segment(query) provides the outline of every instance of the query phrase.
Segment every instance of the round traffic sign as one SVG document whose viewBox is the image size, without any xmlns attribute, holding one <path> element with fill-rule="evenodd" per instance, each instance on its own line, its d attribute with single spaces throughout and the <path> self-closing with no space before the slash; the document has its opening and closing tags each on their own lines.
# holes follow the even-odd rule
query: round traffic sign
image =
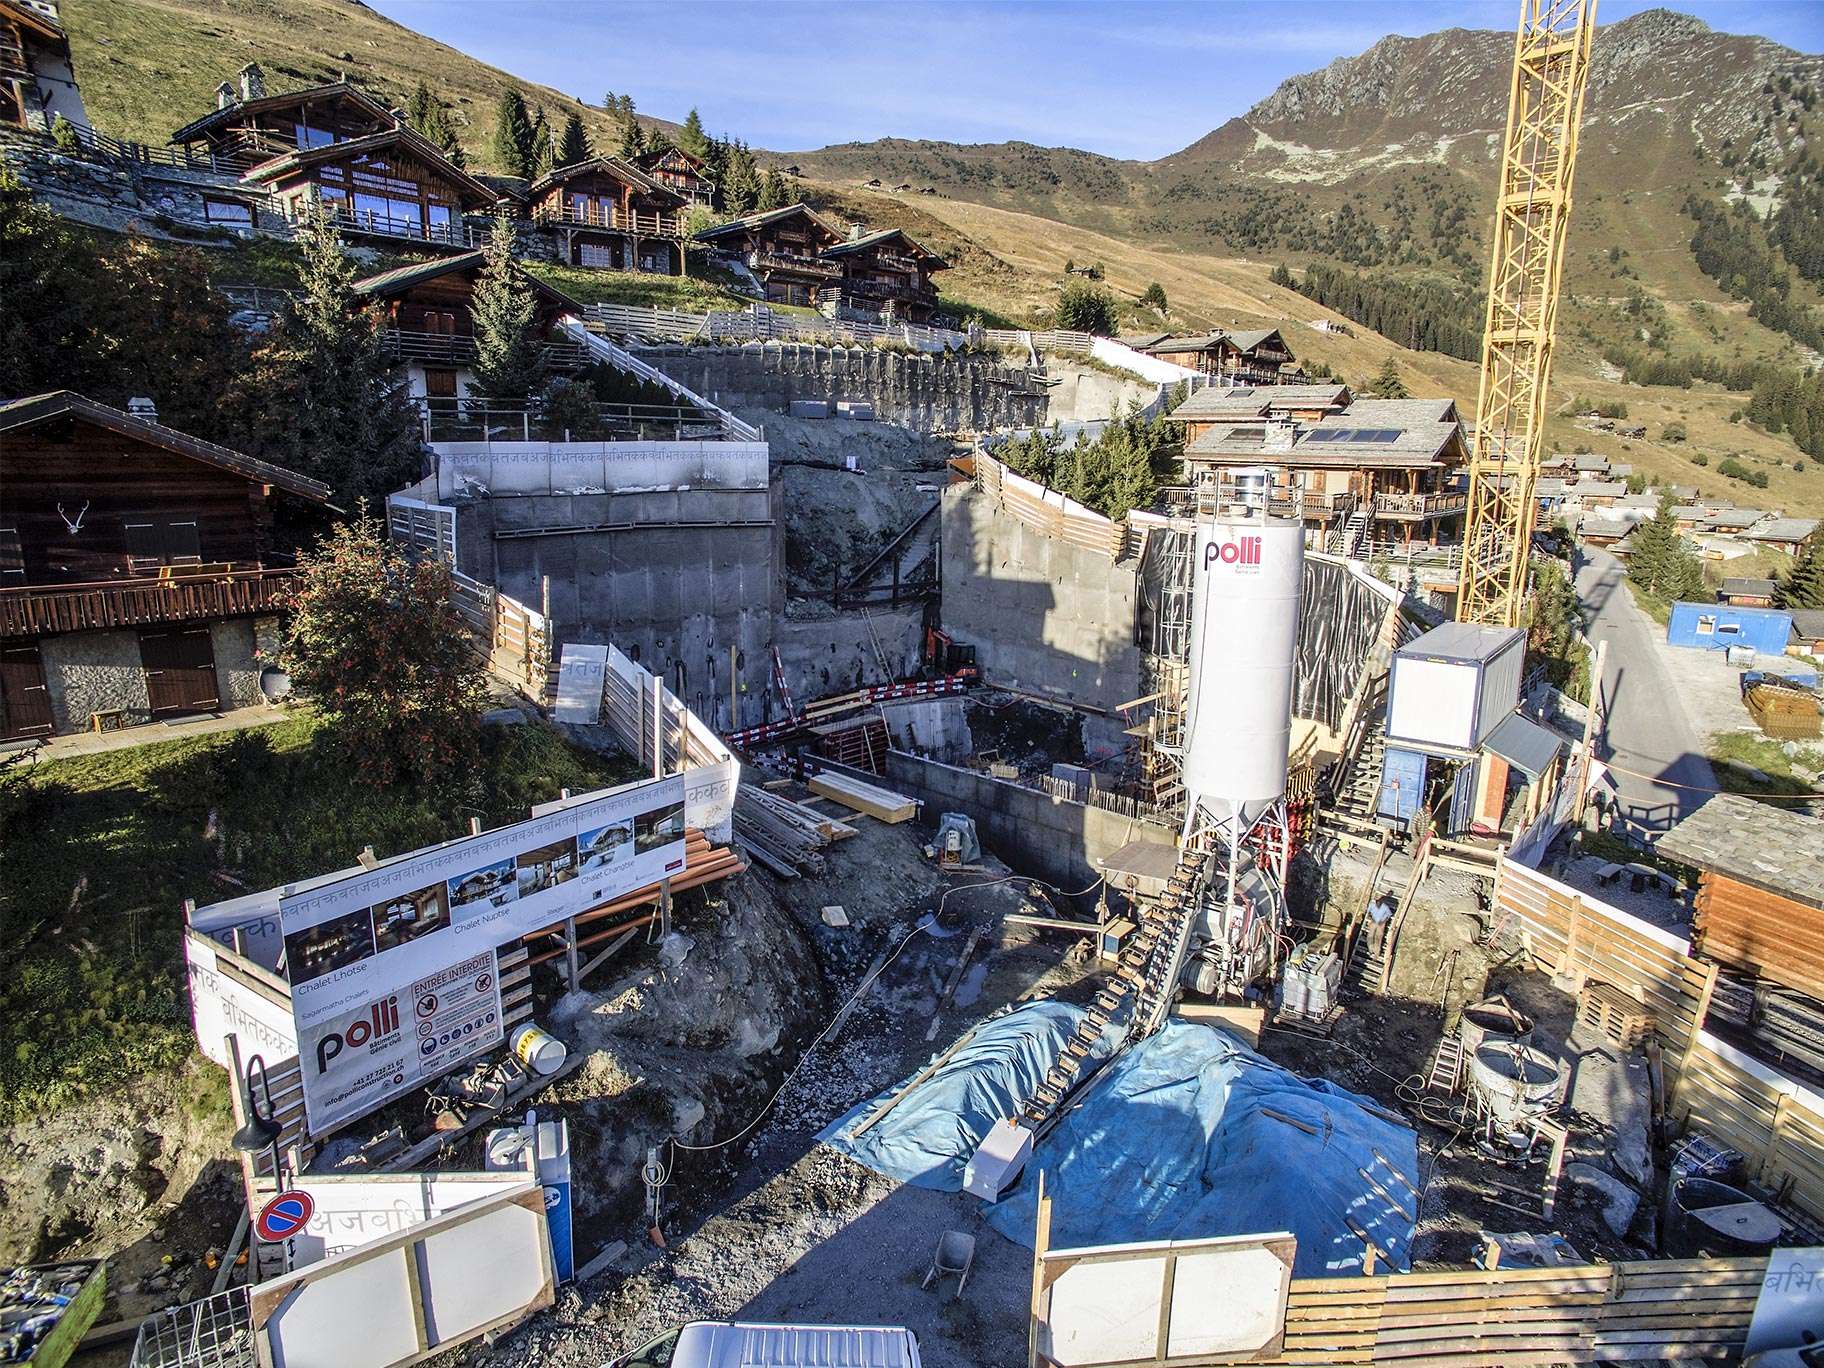
<svg viewBox="0 0 1824 1368">
<path fill-rule="evenodd" d="M 297 1233 L 309 1222 L 314 1210 L 314 1203 L 308 1192 L 289 1190 L 280 1193 L 267 1202 L 260 1212 L 255 1223 L 256 1234 L 263 1240 L 273 1242 L 284 1240 Z"/>
</svg>

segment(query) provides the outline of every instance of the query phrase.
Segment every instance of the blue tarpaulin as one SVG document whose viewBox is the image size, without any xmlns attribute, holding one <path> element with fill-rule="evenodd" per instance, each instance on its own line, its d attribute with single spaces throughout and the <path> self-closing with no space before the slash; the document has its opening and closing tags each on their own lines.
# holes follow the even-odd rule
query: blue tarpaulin
<svg viewBox="0 0 1824 1368">
<path fill-rule="evenodd" d="M 1415 1133 L 1369 1101 L 1323 1080 L 1305 1080 L 1214 1028 L 1173 1018 L 1157 1034 L 1113 1060 L 1091 1084 L 1083 1100 L 1041 1144 L 1016 1185 L 986 1215 L 1002 1234 L 1030 1246 L 1035 1225 L 1037 1176 L 1042 1168 L 1053 1204 L 1052 1246 L 1066 1247 L 1290 1231 L 1298 1238 L 1296 1276 L 1322 1276 L 1361 1269 L 1364 1232 L 1376 1243 L 1381 1264 L 1408 1267 L 1416 1206 L 1417 1154 Z M 959 1191 L 964 1166 L 987 1131 L 1027 1096 L 1080 1016 L 1080 1009 L 1052 1002 L 1031 1004 L 987 1023 L 940 1069 L 857 1141 L 849 1132 L 897 1088 L 856 1108 L 825 1131 L 822 1139 L 882 1173 L 919 1186 Z"/>
</svg>

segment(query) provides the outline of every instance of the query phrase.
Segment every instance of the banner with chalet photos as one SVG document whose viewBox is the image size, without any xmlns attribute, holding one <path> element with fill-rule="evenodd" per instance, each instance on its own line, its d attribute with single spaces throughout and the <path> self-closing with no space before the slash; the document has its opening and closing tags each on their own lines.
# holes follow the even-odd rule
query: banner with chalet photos
<svg viewBox="0 0 1824 1368">
<path fill-rule="evenodd" d="M 685 870 L 686 780 L 712 813 L 731 779 L 693 771 L 566 801 L 523 822 L 431 848 L 280 897 L 279 911 L 310 1133 L 320 1135 L 501 1042 L 504 1033 L 494 948 Z"/>
</svg>

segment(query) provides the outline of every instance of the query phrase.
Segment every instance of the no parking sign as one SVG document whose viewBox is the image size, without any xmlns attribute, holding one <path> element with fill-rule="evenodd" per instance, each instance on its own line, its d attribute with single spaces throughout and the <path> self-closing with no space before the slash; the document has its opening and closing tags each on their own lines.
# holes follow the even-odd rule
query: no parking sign
<svg viewBox="0 0 1824 1368">
<path fill-rule="evenodd" d="M 314 1211 L 314 1201 L 308 1193 L 296 1190 L 288 1190 L 278 1194 L 263 1206 L 255 1222 L 255 1231 L 259 1238 L 268 1242 L 280 1242 L 298 1233 L 309 1221 Z"/>
</svg>

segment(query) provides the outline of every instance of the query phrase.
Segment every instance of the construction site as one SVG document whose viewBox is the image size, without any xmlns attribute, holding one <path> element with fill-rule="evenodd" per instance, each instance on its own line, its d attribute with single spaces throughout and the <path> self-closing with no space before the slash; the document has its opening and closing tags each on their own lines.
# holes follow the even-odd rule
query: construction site
<svg viewBox="0 0 1824 1368">
<path fill-rule="evenodd" d="M 1 1177 L 41 1196 L 11 1214 L 0 1362 L 175 1368 L 382 1368 L 429 1361 L 537 1368 L 874 1364 L 934 1368 L 1226 1364 L 1472 1368 L 1701 1362 L 1800 1368 L 1824 1357 L 1824 818 L 1720 794 L 1646 844 L 1615 828 L 1602 650 L 1582 702 L 1528 639 L 1535 571 L 1558 550 L 1536 535 L 1547 394 L 1595 3 L 1525 0 L 1514 52 L 1476 410 L 1193 370 L 1115 341 L 1022 337 L 1024 352 L 849 356 L 844 347 L 688 345 L 566 314 L 565 339 L 665 400 L 604 441 L 426 429 L 432 472 L 386 501 L 387 535 L 443 567 L 493 678 L 488 727 L 549 728 L 635 777 L 410 851 L 361 851 L 307 879 L 184 906 L 183 954 L 198 1054 L 229 1082 L 234 1150 L 209 1160 L 126 1098 L 17 1139 Z M 1179 479 L 1114 518 L 1016 470 L 1015 444 L 1050 426 L 1064 450 L 1131 406 L 1183 442 Z M 161 1150 L 184 1156 L 129 1219 L 105 1214 Z"/>
</svg>

